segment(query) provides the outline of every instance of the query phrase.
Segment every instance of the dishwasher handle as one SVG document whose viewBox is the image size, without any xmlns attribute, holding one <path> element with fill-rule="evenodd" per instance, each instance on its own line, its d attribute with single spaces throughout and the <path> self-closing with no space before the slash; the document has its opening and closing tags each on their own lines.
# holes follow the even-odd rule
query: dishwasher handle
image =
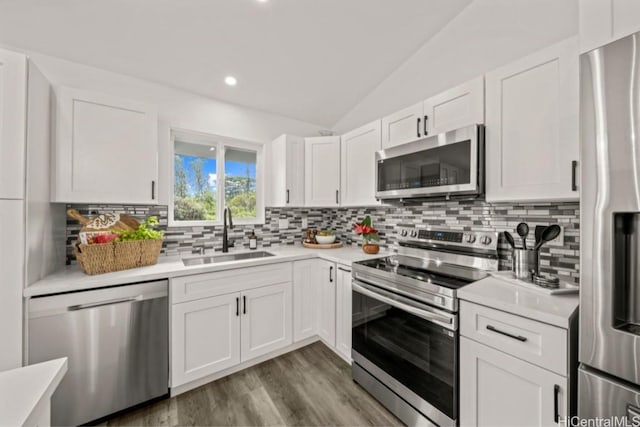
<svg viewBox="0 0 640 427">
<path fill-rule="evenodd" d="M 124 298 L 114 299 L 105 301 L 101 301 L 93 303 L 82 304 L 74 305 L 67 307 L 67 311 L 76 311 L 111 305 L 130 302 L 139 301 L 143 299 L 143 295 L 137 295 L 139 296 Z"/>
</svg>

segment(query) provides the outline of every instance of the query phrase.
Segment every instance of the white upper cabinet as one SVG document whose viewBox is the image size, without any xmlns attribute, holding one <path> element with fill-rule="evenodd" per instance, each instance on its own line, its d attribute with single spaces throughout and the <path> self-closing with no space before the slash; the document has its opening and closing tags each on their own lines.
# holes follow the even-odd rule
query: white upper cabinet
<svg viewBox="0 0 640 427">
<path fill-rule="evenodd" d="M 640 31 L 640 2 L 637 0 L 580 0 L 579 5 L 579 19 L 580 53 L 588 51 L 635 32 Z"/>
<path fill-rule="evenodd" d="M 24 199 L 24 177 L 26 121 L 27 71 L 27 61 L 26 56 L 6 50 L 0 50 L 0 199 Z"/>
<path fill-rule="evenodd" d="M 571 38 L 488 73 L 486 78 L 486 199 L 491 202 L 512 201 L 578 200 L 579 195 L 576 184 L 579 180 L 578 174 L 579 142 L 578 118 L 579 114 L 579 79 L 577 38 Z"/>
<path fill-rule="evenodd" d="M 342 193 L 341 206 L 359 206 L 380 204 L 375 198 L 375 179 L 376 173 L 375 152 L 381 150 L 381 121 L 377 120 L 341 136 L 341 189 Z"/>
<path fill-rule="evenodd" d="M 297 207 L 304 206 L 305 201 L 304 197 L 305 167 L 305 143 L 304 138 L 291 135 L 282 135 L 271 143 L 270 149 L 271 197 L 271 202 L 270 206 L 277 207 Z"/>
<path fill-rule="evenodd" d="M 68 88 L 58 88 L 55 93 L 56 100 L 55 117 L 55 141 L 52 189 L 52 202 L 87 203 L 116 203 L 157 204 L 158 154 L 157 127 L 157 113 L 155 107 L 91 92 Z"/>
<path fill-rule="evenodd" d="M 425 136 L 425 131 L 423 119 L 423 103 L 421 102 L 409 107 L 405 108 L 381 119 L 382 148 L 384 149 L 399 145 L 417 140 Z"/>
<path fill-rule="evenodd" d="M 340 205 L 340 136 L 329 136 L 327 137 L 318 137 L 306 138 L 305 147 L 305 206 L 311 206 L 334 207 Z"/>
<path fill-rule="evenodd" d="M 433 96 L 419 103 L 382 118 L 382 148 L 384 149 L 410 142 L 429 136 L 445 132 L 469 125 L 484 123 L 484 77 L 479 77 Z"/>
<path fill-rule="evenodd" d="M 423 119 L 427 122 L 428 135 L 433 135 L 457 129 L 465 126 L 484 123 L 484 77 L 479 77 L 425 100 L 423 105 L 424 115 Z"/>
</svg>

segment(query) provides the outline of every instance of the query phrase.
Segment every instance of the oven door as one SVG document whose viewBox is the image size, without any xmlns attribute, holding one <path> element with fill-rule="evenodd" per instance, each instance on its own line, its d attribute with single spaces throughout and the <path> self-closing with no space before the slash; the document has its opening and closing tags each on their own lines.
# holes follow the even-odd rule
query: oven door
<svg viewBox="0 0 640 427">
<path fill-rule="evenodd" d="M 433 308 L 424 304 L 354 279 L 352 284 L 353 294 L 352 340 L 353 358 L 356 363 L 433 421 L 440 425 L 454 425 L 457 418 L 458 406 L 457 388 L 458 384 L 458 339 L 456 315 Z"/>
<path fill-rule="evenodd" d="M 390 148 L 376 153 L 376 197 L 382 199 L 390 199 L 437 196 L 450 194 L 473 195 L 481 194 L 483 190 L 483 176 L 484 148 L 483 125 L 474 125 L 434 136 L 418 141 Z"/>
</svg>

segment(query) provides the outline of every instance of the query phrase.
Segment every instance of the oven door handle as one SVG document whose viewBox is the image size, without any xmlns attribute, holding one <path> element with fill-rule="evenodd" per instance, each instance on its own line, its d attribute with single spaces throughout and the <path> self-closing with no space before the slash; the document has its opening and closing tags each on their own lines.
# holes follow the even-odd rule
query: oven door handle
<svg viewBox="0 0 640 427">
<path fill-rule="evenodd" d="M 417 316 L 423 319 L 437 324 L 451 330 L 456 330 L 457 326 L 454 315 L 440 314 L 434 311 L 428 310 L 410 305 L 401 301 L 403 300 L 410 301 L 400 296 L 386 296 L 381 294 L 382 291 L 374 290 L 366 284 L 356 280 L 352 281 L 352 288 L 354 291 L 366 296 Z"/>
</svg>

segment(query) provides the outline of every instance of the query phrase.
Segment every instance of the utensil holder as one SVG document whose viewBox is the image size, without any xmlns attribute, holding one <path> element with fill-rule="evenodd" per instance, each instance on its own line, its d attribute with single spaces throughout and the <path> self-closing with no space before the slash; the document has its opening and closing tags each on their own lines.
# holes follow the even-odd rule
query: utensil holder
<svg viewBox="0 0 640 427">
<path fill-rule="evenodd" d="M 537 275 L 539 272 L 539 250 L 529 249 L 513 249 L 512 261 L 514 274 L 517 279 L 532 282 L 532 272 Z"/>
</svg>

